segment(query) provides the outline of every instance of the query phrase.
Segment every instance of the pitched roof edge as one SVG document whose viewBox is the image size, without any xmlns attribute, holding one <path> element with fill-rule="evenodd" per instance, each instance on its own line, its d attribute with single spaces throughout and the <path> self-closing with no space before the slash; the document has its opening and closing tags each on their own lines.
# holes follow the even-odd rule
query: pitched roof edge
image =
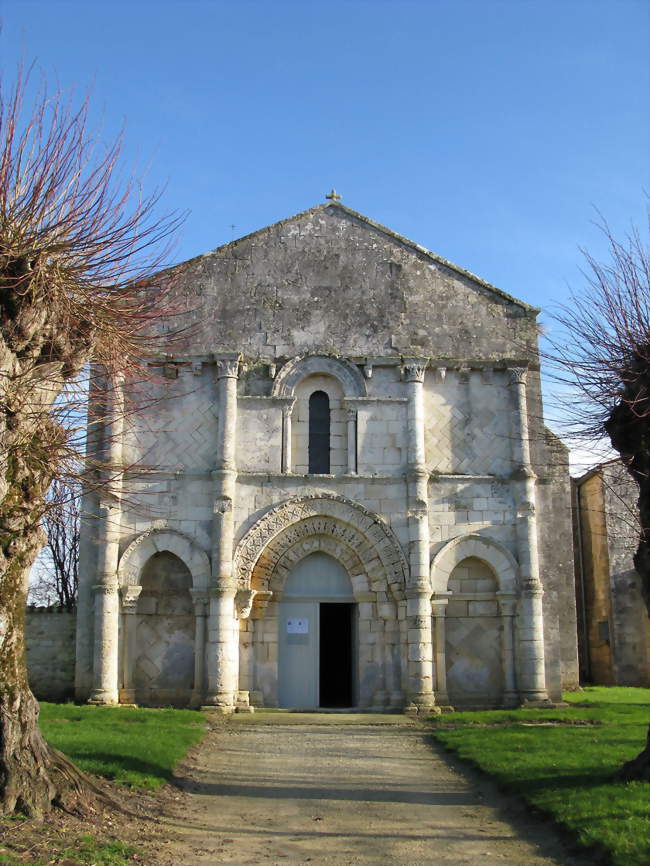
<svg viewBox="0 0 650 866">
<path fill-rule="evenodd" d="M 320 204 L 263 227 L 221 246 L 183 262 L 178 265 L 186 265 L 190 263 L 226 250 L 236 245 L 242 241 L 248 240 L 262 233 L 318 211 L 337 208 L 345 213 L 424 255 L 439 264 L 475 282 L 506 300 L 519 306 L 531 314 L 538 315 L 541 309 L 518 299 L 466 269 L 459 266 L 404 236 L 337 201 Z"/>
</svg>

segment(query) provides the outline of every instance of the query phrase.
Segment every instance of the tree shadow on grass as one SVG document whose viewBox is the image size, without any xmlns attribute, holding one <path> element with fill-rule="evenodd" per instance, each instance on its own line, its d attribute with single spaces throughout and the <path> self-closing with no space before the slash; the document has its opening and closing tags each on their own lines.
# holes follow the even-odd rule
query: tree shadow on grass
<svg viewBox="0 0 650 866">
<path fill-rule="evenodd" d="M 174 775 L 172 769 L 153 762 L 144 760 L 138 757 L 121 754 L 107 753 L 96 751 L 83 751 L 75 752 L 73 748 L 66 751 L 66 755 L 75 762 L 80 763 L 93 762 L 107 767 L 107 772 L 88 771 L 112 780 L 116 778 L 116 772 L 109 768 L 117 768 L 124 772 L 131 772 L 139 775 L 151 777 L 167 782 L 171 781 Z"/>
</svg>

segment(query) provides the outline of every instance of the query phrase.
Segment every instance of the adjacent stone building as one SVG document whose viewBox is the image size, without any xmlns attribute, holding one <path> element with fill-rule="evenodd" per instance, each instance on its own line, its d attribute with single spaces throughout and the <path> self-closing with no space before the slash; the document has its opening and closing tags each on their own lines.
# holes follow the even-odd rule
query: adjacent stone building
<svg viewBox="0 0 650 866">
<path fill-rule="evenodd" d="M 150 386 L 148 405 L 139 414 L 109 418 L 111 457 L 127 466 L 122 501 L 87 495 L 78 609 L 76 697 L 97 702 L 208 705 L 225 712 L 260 707 L 398 709 L 439 705 L 490 706 L 560 698 L 561 685 L 578 682 L 569 483 L 566 450 L 543 425 L 535 328 L 537 310 L 343 205 L 336 198 L 190 261 L 175 271 L 176 290 L 191 310 L 192 350 L 160 357 L 160 384 Z"/>
<path fill-rule="evenodd" d="M 599 685 L 650 686 L 650 622 L 642 595 L 640 577 L 634 568 L 633 557 L 638 544 L 639 532 L 637 503 L 638 487 L 619 460 L 614 460 L 596 467 L 575 481 L 576 578 L 581 679 Z"/>
</svg>

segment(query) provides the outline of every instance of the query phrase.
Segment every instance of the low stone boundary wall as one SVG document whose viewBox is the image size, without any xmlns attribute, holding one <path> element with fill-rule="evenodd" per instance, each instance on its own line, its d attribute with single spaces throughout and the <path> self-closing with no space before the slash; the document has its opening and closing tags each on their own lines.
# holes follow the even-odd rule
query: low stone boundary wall
<svg viewBox="0 0 650 866">
<path fill-rule="evenodd" d="M 25 634 L 27 654 L 27 662 L 30 686 L 37 699 L 59 701 L 73 698 L 74 692 L 76 612 L 55 608 L 28 606 L 26 611 Z"/>
</svg>

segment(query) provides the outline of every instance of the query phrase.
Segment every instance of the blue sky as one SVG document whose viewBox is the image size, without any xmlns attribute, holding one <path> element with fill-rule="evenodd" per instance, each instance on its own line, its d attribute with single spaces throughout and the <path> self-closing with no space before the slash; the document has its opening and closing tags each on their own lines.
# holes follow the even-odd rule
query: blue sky
<svg viewBox="0 0 650 866">
<path fill-rule="evenodd" d="M 347 0 L 223 0 L 79 2 L 75 0 L 0 0 L 0 64 L 10 77 L 18 58 L 36 59 L 45 77 L 63 87 L 92 88 L 93 119 L 108 139 L 124 124 L 126 164 L 147 171 L 147 186 L 166 185 L 165 208 L 190 211 L 175 256 L 184 260 L 319 202 L 333 185 L 347 204 L 529 302 L 544 308 L 567 297 L 567 286 L 580 287 L 581 246 L 605 256 L 605 244 L 592 222 L 598 207 L 617 234 L 645 221 L 645 191 L 650 190 L 650 3 L 645 0 Z"/>
</svg>

